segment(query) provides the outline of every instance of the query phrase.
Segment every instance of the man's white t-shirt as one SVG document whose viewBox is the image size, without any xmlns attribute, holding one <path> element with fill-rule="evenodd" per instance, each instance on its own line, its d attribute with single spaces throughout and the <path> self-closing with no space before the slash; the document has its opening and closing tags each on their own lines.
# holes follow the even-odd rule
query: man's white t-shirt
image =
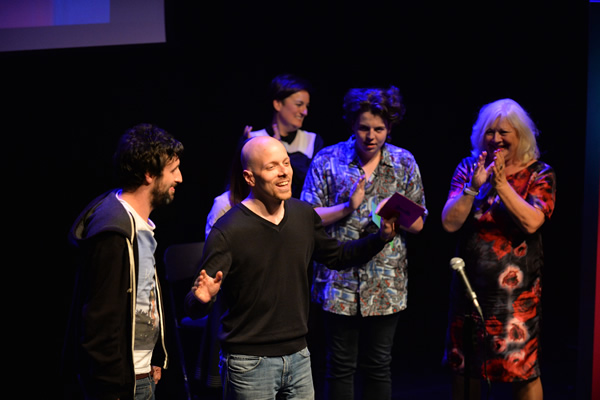
<svg viewBox="0 0 600 400">
<path fill-rule="evenodd" d="M 158 339 L 160 327 L 155 275 L 155 261 L 154 254 L 157 245 L 154 235 L 155 224 L 149 219 L 145 220 L 125 201 L 117 195 L 126 210 L 130 212 L 135 221 L 139 256 L 139 273 L 137 285 L 136 317 L 134 355 L 135 374 L 150 373 L 152 352 Z"/>
</svg>

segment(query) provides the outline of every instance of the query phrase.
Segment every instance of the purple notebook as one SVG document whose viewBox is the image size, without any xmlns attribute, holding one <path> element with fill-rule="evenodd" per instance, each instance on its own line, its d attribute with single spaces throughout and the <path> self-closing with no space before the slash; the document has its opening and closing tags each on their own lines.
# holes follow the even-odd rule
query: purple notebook
<svg viewBox="0 0 600 400">
<path fill-rule="evenodd" d="M 386 219 L 389 219 L 395 216 L 397 217 L 397 223 L 405 227 L 410 227 L 419 217 L 423 216 L 425 212 L 425 208 L 409 199 L 400 193 L 396 192 L 383 206 L 377 213 L 380 216 Z"/>
</svg>

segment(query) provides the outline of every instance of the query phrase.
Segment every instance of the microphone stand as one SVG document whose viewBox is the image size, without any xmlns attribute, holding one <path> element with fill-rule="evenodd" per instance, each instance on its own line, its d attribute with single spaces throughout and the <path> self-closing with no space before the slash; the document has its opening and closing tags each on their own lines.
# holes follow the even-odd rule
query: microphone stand
<svg viewBox="0 0 600 400">
<path fill-rule="evenodd" d="M 472 311 L 476 311 L 481 320 L 484 338 L 483 344 L 484 371 L 485 377 L 489 388 L 490 382 L 487 373 L 486 357 L 487 352 L 485 344 L 485 337 L 487 333 L 485 325 L 485 321 L 482 310 L 478 303 L 476 294 L 472 289 L 466 276 L 463 270 L 465 265 L 464 260 L 458 257 L 451 258 L 450 265 L 453 270 L 461 276 L 465 287 L 465 291 L 470 299 L 471 307 L 469 307 L 471 313 L 465 312 L 463 326 L 464 369 L 464 384 L 463 391 L 465 400 L 470 400 L 470 375 L 472 359 L 475 353 L 474 347 L 477 341 L 476 329 Z"/>
<path fill-rule="evenodd" d="M 473 322 L 471 315 L 465 315 L 465 319 L 463 325 L 463 339 L 465 351 L 464 358 L 465 356 L 464 367 L 465 372 L 464 377 L 464 400 L 470 400 L 470 381 L 471 361 L 473 354 L 473 344 L 472 340 L 474 339 Z"/>
<path fill-rule="evenodd" d="M 475 322 L 471 314 L 465 313 L 464 317 L 463 328 L 464 361 L 464 400 L 470 400 L 470 388 L 471 378 L 470 376 L 472 360 L 474 357 L 475 351 L 474 351 L 476 340 L 476 331 Z"/>
<path fill-rule="evenodd" d="M 477 332 L 475 319 L 472 314 L 466 312 L 464 316 L 463 329 L 464 362 L 464 400 L 470 400 L 470 374 L 472 361 L 474 358 L 475 352 L 475 348 L 477 341 Z M 485 340 L 483 340 L 482 346 L 483 348 L 483 373 L 488 386 L 488 397 L 490 392 L 491 383 L 487 374 L 487 352 Z M 484 339 L 487 333 L 485 325 L 485 320 L 481 317 L 481 324 L 483 329 Z"/>
</svg>

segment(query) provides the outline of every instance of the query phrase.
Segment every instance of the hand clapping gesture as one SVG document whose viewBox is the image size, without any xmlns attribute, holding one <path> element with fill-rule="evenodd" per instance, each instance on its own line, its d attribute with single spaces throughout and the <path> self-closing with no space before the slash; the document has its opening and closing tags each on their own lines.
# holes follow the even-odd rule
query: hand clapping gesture
<svg viewBox="0 0 600 400">
<path fill-rule="evenodd" d="M 365 195 L 365 186 L 366 178 L 363 174 L 359 179 L 353 186 L 350 197 L 349 202 L 350 209 L 354 210 L 358 209 L 358 208 L 364 199 Z"/>
<path fill-rule="evenodd" d="M 504 154 L 497 149 L 494 154 L 495 154 L 494 160 L 487 169 L 491 168 L 491 172 L 493 172 L 491 182 L 494 188 L 497 190 L 502 186 L 508 183 L 506 179 L 505 160 Z"/>
<path fill-rule="evenodd" d="M 487 181 L 489 174 L 489 166 L 487 170 L 485 167 L 485 161 L 487 157 L 487 152 L 483 151 L 479 156 L 474 166 L 474 170 L 473 174 L 471 178 L 470 187 L 478 191 L 482 185 Z"/>
<path fill-rule="evenodd" d="M 252 131 L 253 127 L 248 125 L 246 125 L 243 132 L 243 138 L 244 140 L 249 138 L 250 132 Z"/>
<path fill-rule="evenodd" d="M 485 150 L 480 154 L 476 163 L 473 175 L 471 179 L 470 186 L 477 191 L 488 179 L 492 175 L 491 183 L 497 190 L 499 185 L 507 184 L 505 170 L 505 161 L 504 154 L 499 150 L 494 151 L 494 157 L 493 162 L 489 164 L 487 168 L 485 166 L 485 161 L 487 157 L 487 153 Z"/>
</svg>

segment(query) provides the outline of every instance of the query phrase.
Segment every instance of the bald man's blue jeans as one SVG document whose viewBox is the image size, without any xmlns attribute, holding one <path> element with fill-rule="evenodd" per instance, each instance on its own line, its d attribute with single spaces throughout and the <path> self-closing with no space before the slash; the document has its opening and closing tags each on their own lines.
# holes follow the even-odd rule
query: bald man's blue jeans
<svg viewBox="0 0 600 400">
<path fill-rule="evenodd" d="M 306 348 L 298 352 L 286 356 L 268 357 L 221 353 L 221 374 L 225 400 L 272 400 L 277 399 L 314 400 L 314 393 L 309 350 Z"/>
</svg>

